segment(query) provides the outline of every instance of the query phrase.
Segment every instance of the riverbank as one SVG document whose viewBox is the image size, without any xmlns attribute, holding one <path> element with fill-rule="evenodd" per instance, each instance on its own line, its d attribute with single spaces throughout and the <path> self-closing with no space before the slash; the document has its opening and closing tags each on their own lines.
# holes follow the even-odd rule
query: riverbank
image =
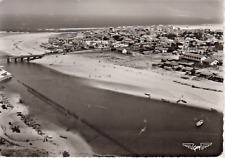
<svg viewBox="0 0 225 158">
<path fill-rule="evenodd" d="M 24 64 L 16 63 L 5 64 L 6 70 L 15 75 L 6 87 L 7 91 L 14 92 L 16 88 L 28 106 L 33 119 L 38 116 L 37 121 L 43 128 L 69 138 L 65 133 L 61 134 L 61 128 L 73 132 L 72 138 L 82 136 L 95 153 L 99 155 L 119 155 L 132 156 L 136 155 L 147 156 L 173 156 L 177 155 L 192 156 L 209 156 L 219 155 L 222 150 L 222 113 L 218 113 L 214 110 L 206 110 L 199 108 L 193 108 L 189 106 L 183 106 L 166 102 L 123 94 L 120 93 L 131 93 L 145 97 L 144 93 L 150 93 L 153 99 L 158 92 L 160 99 L 171 94 L 171 89 L 166 88 L 170 87 L 176 92 L 176 85 L 166 85 L 173 83 L 170 78 L 171 74 L 166 74 L 166 72 L 145 70 L 118 64 L 105 60 L 104 53 L 90 53 L 88 54 L 79 54 L 57 55 L 47 56 L 39 60 L 35 60 L 36 63 L 46 62 L 44 66 L 52 68 L 50 69 L 36 64 L 22 63 Z M 194 152 L 182 146 L 183 142 L 195 142 L 196 146 L 203 142 L 212 142 L 213 146 L 204 151 Z M 161 86 L 156 85 L 153 92 L 149 92 L 149 88 L 154 88 L 153 84 L 161 84 L 158 79 L 166 80 Z M 196 122 L 201 119 L 205 120 L 203 126 L 199 128 L 196 127 Z M 72 145 L 75 149 L 82 148 L 82 143 L 76 140 L 76 144 Z M 24 83 L 33 89 L 38 93 L 33 93 L 20 83 Z M 58 71 L 70 74 L 66 75 L 53 71 L 53 67 Z M 57 140 L 64 141 L 64 138 L 57 138 Z M 81 77 L 71 77 L 71 74 L 77 76 Z M 54 138 L 54 134 L 48 134 Z M 141 133 L 142 128 L 146 130 Z M 177 76 L 172 76 L 173 80 Z M 186 95 L 182 98 L 186 100 Z M 199 93 L 203 92 L 202 88 Z M 125 59 L 121 57 L 119 60 Z M 163 77 L 160 73 L 164 73 Z"/>
<path fill-rule="evenodd" d="M 34 61 L 34 63 L 38 63 L 48 67 L 66 74 L 71 75 L 92 79 L 86 84 L 96 87 L 104 89 L 138 96 L 143 97 L 149 97 L 144 94 L 149 92 L 151 98 L 168 100 L 172 102 L 177 102 L 183 95 L 183 99 L 187 101 L 187 103 L 197 107 L 208 108 L 214 108 L 220 111 L 223 111 L 223 92 L 217 92 L 213 91 L 198 89 L 194 88 L 177 83 L 178 82 L 185 83 L 206 88 L 216 89 L 222 91 L 224 90 L 222 84 L 213 82 L 207 81 L 206 80 L 201 82 L 189 80 L 190 81 L 185 80 L 167 73 L 162 70 L 159 70 L 155 72 L 147 70 L 138 69 L 126 67 L 103 61 L 101 57 L 97 58 L 78 54 L 70 54 L 68 55 L 58 55 L 48 56 L 41 60 Z M 95 82 L 100 81 L 102 82 Z"/>
<path fill-rule="evenodd" d="M 57 132 L 57 128 L 51 126 L 55 124 L 66 131 L 68 130 L 76 134 L 72 137 L 76 137 L 77 133 L 89 144 L 96 155 L 109 155 L 132 156 L 136 155 L 143 156 L 175 156 L 179 155 L 188 156 L 200 156 L 219 155 L 221 151 L 222 133 L 222 123 L 223 114 L 215 111 L 169 103 L 146 98 L 138 97 L 93 87 L 86 84 L 89 80 L 82 78 L 66 75 L 40 65 L 23 62 L 23 64 L 17 63 L 5 64 L 6 69 L 14 75 L 12 79 L 5 87 L 5 92 L 16 92 L 20 94 L 24 102 L 29 108 L 30 116 L 37 119 L 44 129 Z M 188 142 L 195 142 L 196 145 L 202 142 L 212 142 L 213 146 L 204 151 L 194 152 L 182 146 L 181 143 Z M 205 121 L 202 127 L 196 127 L 196 122 L 201 119 Z M 146 125 L 147 130 L 141 134 L 140 132 Z M 79 147 L 81 143 L 76 143 L 77 147 Z"/>
<path fill-rule="evenodd" d="M 119 64 L 114 59 L 105 60 L 105 53 L 100 53 L 81 54 L 72 53 L 65 55 L 53 55 L 47 56 L 40 60 L 32 61 L 35 63 L 41 64 L 52 69 L 59 71 L 66 74 L 90 79 L 87 84 L 98 88 L 134 95 L 144 97 L 149 97 L 144 94 L 149 94 L 153 98 L 161 100 L 167 100 L 171 102 L 176 102 L 182 98 L 188 103 L 186 104 L 209 109 L 212 108 L 222 112 L 223 110 L 223 84 L 214 82 L 207 80 L 198 81 L 192 80 L 185 80 L 181 78 L 179 74 L 169 72 L 169 73 L 161 69 L 153 70 L 145 69 L 141 69 Z M 40 43 L 47 42 L 48 37 L 55 33 L 34 33 L 30 34 L 20 34 L 12 35 L 1 38 L 0 42 L 7 46 L 7 48 L 1 48 L 1 51 L 8 52 L 12 55 L 21 54 L 25 55 L 33 52 L 32 54 L 42 54 L 45 50 L 40 47 Z M 198 88 L 198 89 L 188 85 L 192 85 L 203 88 L 203 89 Z M 217 90 L 220 92 L 208 90 L 204 89 L 209 89 Z M 123 56 L 119 58 L 123 61 Z M 147 64 L 151 65 L 151 61 Z"/>
</svg>

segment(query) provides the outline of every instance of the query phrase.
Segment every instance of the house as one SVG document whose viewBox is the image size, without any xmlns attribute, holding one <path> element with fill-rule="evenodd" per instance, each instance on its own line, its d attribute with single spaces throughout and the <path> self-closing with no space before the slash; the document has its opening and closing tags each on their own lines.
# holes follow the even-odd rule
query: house
<svg viewBox="0 0 225 158">
<path fill-rule="evenodd" d="M 67 52 L 75 51 L 74 50 L 74 49 L 73 45 L 67 44 L 62 45 L 65 47 L 63 49 Z"/>
<path fill-rule="evenodd" d="M 154 63 L 152 64 L 153 68 L 155 66 L 161 67 L 164 67 L 164 62 L 160 62 L 156 64 Z"/>
<path fill-rule="evenodd" d="M 180 59 L 183 60 L 187 60 L 195 62 L 200 62 L 203 63 L 201 62 L 207 58 L 203 55 L 196 54 L 190 53 L 185 53 L 181 55 L 180 54 Z"/>
<path fill-rule="evenodd" d="M 222 75 L 217 75 L 213 76 L 212 80 L 218 82 L 223 82 L 223 80 L 224 80 Z"/>
<path fill-rule="evenodd" d="M 127 52 L 127 49 L 123 49 L 122 52 L 123 54 L 127 54 L 128 50 Z"/>
<path fill-rule="evenodd" d="M 208 59 L 203 60 L 203 65 L 208 66 L 215 66 L 219 64 L 219 61 L 216 59 L 210 58 L 206 58 Z"/>
<path fill-rule="evenodd" d="M 163 53 L 167 53 L 168 49 L 169 48 L 163 48 L 165 47 L 161 48 L 161 52 Z"/>
<path fill-rule="evenodd" d="M 51 44 L 59 42 L 58 41 L 58 37 L 49 37 L 48 42 L 49 43 Z"/>
<path fill-rule="evenodd" d="M 178 66 L 178 63 L 174 61 L 170 62 L 171 61 L 166 61 L 164 64 L 165 66 L 172 67 Z"/>
<path fill-rule="evenodd" d="M 133 50 L 139 50 L 140 48 L 140 44 L 134 44 L 132 47 Z"/>
<path fill-rule="evenodd" d="M 179 66 L 175 66 L 174 65 L 173 70 L 178 71 L 182 70 L 183 66 L 181 65 L 177 65 Z"/>
<path fill-rule="evenodd" d="M 166 66 L 162 67 L 166 70 L 171 71 L 172 69 L 172 68 L 168 66 Z"/>
<path fill-rule="evenodd" d="M 183 67 L 182 70 L 184 72 L 186 72 L 186 74 L 193 75 L 195 73 L 195 69 L 191 67 Z"/>
<path fill-rule="evenodd" d="M 207 78 L 207 79 L 210 78 L 216 74 L 212 72 L 205 69 L 200 69 L 202 70 L 197 70 L 195 74 L 200 77 Z"/>
<path fill-rule="evenodd" d="M 186 67 L 194 67 L 194 62 L 180 62 L 177 64 L 185 66 Z"/>
<path fill-rule="evenodd" d="M 206 50 L 204 48 L 194 47 L 187 47 L 184 51 L 189 53 L 200 54 L 204 54 Z"/>
<path fill-rule="evenodd" d="M 128 50 L 126 48 L 120 47 L 116 49 L 117 51 L 122 53 L 123 54 L 128 54 Z"/>
</svg>

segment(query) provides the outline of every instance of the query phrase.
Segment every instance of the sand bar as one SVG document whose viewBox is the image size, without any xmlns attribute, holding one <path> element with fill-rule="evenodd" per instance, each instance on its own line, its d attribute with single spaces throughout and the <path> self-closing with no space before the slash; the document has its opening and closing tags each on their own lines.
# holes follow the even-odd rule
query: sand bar
<svg viewBox="0 0 225 158">
<path fill-rule="evenodd" d="M 79 135 L 76 135 L 61 128 L 55 125 L 56 132 L 43 129 L 37 120 L 29 117 L 29 112 L 26 106 L 20 102 L 20 98 L 19 94 L 14 93 L 6 96 L 1 90 L 0 92 L 0 128 L 0 140 L 2 145 L 0 147 L 2 156 L 62 156 L 65 150 L 67 152 L 72 156 L 83 156 L 92 155 L 92 150 Z M 67 139 L 61 138 L 62 134 Z"/>
<path fill-rule="evenodd" d="M 146 97 L 144 93 L 149 93 L 152 98 L 163 99 L 175 102 L 183 96 L 186 101 L 190 105 L 206 108 L 213 108 L 223 112 L 223 89 L 223 84 L 207 80 L 200 81 L 189 80 L 185 80 L 178 77 L 174 73 L 166 72 L 160 69 L 156 71 L 127 67 L 104 61 L 94 57 L 88 56 L 84 56 L 81 54 L 71 53 L 67 55 L 55 55 L 47 56 L 42 59 L 33 61 L 35 62 L 66 74 L 92 79 L 86 84 L 100 88 L 128 94 Z M 14 55 L 41 54 L 47 51 L 40 47 L 40 43 L 47 42 L 49 36 L 50 36 L 56 33 L 27 33 L 23 34 L 16 34 L 0 38 L 1 51 Z M 190 85 L 194 85 L 198 87 L 213 89 L 221 92 L 219 92 L 194 88 L 179 83 L 184 83 Z"/>
</svg>

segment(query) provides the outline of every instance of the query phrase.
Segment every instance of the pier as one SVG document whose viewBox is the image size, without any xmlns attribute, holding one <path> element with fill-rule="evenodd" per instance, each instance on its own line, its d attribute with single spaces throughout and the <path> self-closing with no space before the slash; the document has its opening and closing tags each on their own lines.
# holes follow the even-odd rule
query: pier
<svg viewBox="0 0 225 158">
<path fill-rule="evenodd" d="M 8 56 L 7 59 L 7 63 L 9 63 L 13 61 L 16 62 L 21 61 L 19 62 L 28 61 L 29 62 L 31 60 L 39 59 L 43 57 L 45 55 L 43 54 L 39 55 L 28 55 L 14 56 Z"/>
</svg>

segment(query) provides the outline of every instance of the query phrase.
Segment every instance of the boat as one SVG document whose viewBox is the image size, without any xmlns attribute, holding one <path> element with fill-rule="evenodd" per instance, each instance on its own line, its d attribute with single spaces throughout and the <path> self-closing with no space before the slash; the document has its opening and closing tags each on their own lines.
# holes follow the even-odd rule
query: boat
<svg viewBox="0 0 225 158">
<path fill-rule="evenodd" d="M 178 99 L 176 103 L 181 103 L 179 102 L 184 103 L 185 103 L 186 105 L 187 101 L 183 99 L 183 94 L 179 100 Z"/>
<path fill-rule="evenodd" d="M 4 70 L 4 66 L 0 66 L 0 82 L 8 80 L 12 78 L 12 77 L 11 73 L 7 72 L 8 71 Z"/>
<path fill-rule="evenodd" d="M 201 126 L 204 122 L 204 120 L 199 120 L 196 124 L 197 127 Z"/>
</svg>

